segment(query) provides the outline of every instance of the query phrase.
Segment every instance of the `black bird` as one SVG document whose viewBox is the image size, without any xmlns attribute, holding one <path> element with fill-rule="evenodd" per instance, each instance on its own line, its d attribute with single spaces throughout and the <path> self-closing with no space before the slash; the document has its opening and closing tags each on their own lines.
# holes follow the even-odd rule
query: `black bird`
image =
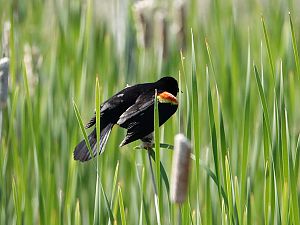
<svg viewBox="0 0 300 225">
<path fill-rule="evenodd" d="M 158 107 L 159 115 L 159 126 L 165 123 L 176 111 L 178 107 L 178 102 L 176 98 L 178 91 L 178 85 L 177 80 L 172 77 L 164 77 L 153 83 L 145 83 L 127 87 L 119 92 L 103 103 L 101 104 L 100 115 L 100 153 L 102 153 L 109 136 L 112 128 L 116 124 L 123 128 L 127 129 L 127 134 L 119 146 L 123 146 L 134 141 L 149 136 L 154 130 L 154 106 L 155 90 L 157 90 Z M 76 147 L 74 151 L 74 160 L 87 161 L 92 158 L 84 140 L 82 140 Z M 94 157 L 97 153 L 96 140 L 97 140 L 95 127 L 94 130 L 89 134 L 88 138 L 92 151 Z M 89 128 L 95 125 L 96 121 L 95 115 L 87 124 L 85 128 Z"/>
</svg>

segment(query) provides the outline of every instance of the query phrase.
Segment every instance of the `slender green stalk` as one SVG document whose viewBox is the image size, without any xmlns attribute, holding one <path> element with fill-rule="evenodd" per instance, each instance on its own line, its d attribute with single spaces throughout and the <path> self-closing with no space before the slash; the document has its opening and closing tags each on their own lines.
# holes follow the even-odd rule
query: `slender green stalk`
<svg viewBox="0 0 300 225">
<path fill-rule="evenodd" d="M 106 205 L 107 210 L 109 217 L 109 222 L 113 222 L 115 221 L 111 207 L 106 194 L 101 183 L 100 182 L 101 186 L 101 191 L 104 197 L 104 198 Z M 101 202 L 99 202 L 98 204 L 100 207 L 101 203 Z M 100 216 L 100 212 L 101 212 L 99 209 L 99 214 Z M 101 200 L 100 196 L 98 199 Z"/>
<path fill-rule="evenodd" d="M 101 97 L 100 92 L 100 86 L 98 77 L 96 78 L 95 91 L 95 99 L 96 119 L 96 132 L 97 140 L 96 144 L 97 152 L 96 156 L 99 156 L 100 152 L 100 106 L 101 102 L 100 97 Z M 102 189 L 106 202 L 108 210 L 109 209 L 110 209 L 105 193 L 104 193 L 100 177 L 99 172 L 100 161 L 100 157 L 97 157 L 97 162 L 96 167 L 97 165 L 96 171 L 97 169 L 96 177 L 97 181 L 96 190 L 98 198 L 96 198 L 97 202 L 98 200 L 97 205 L 98 211 L 97 211 L 93 213 L 99 214 L 95 217 L 99 218 L 99 221 L 102 221 L 100 220 L 101 216 L 101 201 L 100 188 Z M 110 210 L 109 211 L 110 219 L 114 220 L 112 216 L 112 214 Z"/>
<path fill-rule="evenodd" d="M 298 50 L 297 46 L 297 42 L 296 40 L 294 27 L 292 17 L 290 11 L 289 14 L 289 18 L 291 31 L 292 39 L 293 48 L 294 56 L 296 67 L 297 72 L 298 76 L 298 79 L 300 79 L 300 63 Z"/>
<path fill-rule="evenodd" d="M 152 183 L 154 191 L 154 199 L 156 215 L 157 222 L 159 225 L 161 224 L 160 211 L 159 204 L 159 200 L 157 186 L 155 179 L 152 163 L 151 159 L 150 150 L 147 150 L 149 163 L 150 167 L 150 171 Z"/>
<path fill-rule="evenodd" d="M 119 162 L 118 160 L 115 170 L 114 177 L 113 181 L 112 192 L 111 191 L 112 195 L 110 204 L 110 208 L 114 207 L 113 206 L 113 202 L 116 192 L 117 183 L 119 172 Z"/>
<path fill-rule="evenodd" d="M 265 24 L 263 15 L 261 18 L 262 25 L 263 27 L 263 31 L 264 35 L 267 48 L 268 55 L 269 61 L 271 68 L 271 72 L 274 83 L 275 81 L 275 71 L 274 67 L 273 58 L 272 56 L 270 44 L 268 35 Z"/>
<path fill-rule="evenodd" d="M 12 184 L 13 197 L 14 203 L 14 207 L 16 212 L 17 218 L 17 224 L 20 225 L 22 224 L 21 212 L 21 208 L 20 204 L 19 194 L 17 190 L 16 183 L 15 179 L 13 179 Z"/>
<path fill-rule="evenodd" d="M 121 188 L 119 185 L 118 189 L 118 193 L 119 205 L 121 217 L 121 221 L 122 223 L 120 224 L 125 225 L 127 224 L 126 220 L 125 211 L 122 192 L 121 189 Z"/>
<path fill-rule="evenodd" d="M 100 216 L 98 212 L 99 212 L 99 207 L 100 209 L 101 205 L 99 205 L 99 200 L 100 196 L 99 196 L 100 194 L 98 190 L 100 189 L 100 179 L 98 177 L 98 172 L 96 175 L 96 183 L 95 192 L 94 207 L 93 224 L 94 225 L 99 224 L 100 222 Z"/>
<path fill-rule="evenodd" d="M 207 89 L 207 96 L 208 112 L 210 129 L 211 139 L 213 153 L 215 170 L 216 172 L 216 178 L 218 182 L 218 191 L 220 204 L 221 206 L 221 188 L 220 175 L 218 150 L 217 137 L 215 122 L 214 116 L 214 112 L 212 98 L 210 86 L 209 74 L 208 73 L 208 68 L 206 68 Z"/>
<path fill-rule="evenodd" d="M 225 174 L 227 182 L 226 185 L 226 189 L 228 200 L 228 204 L 229 208 L 228 213 L 228 217 L 231 225 L 232 221 L 233 215 L 233 201 L 232 184 L 231 173 L 229 161 L 227 156 L 226 155 L 225 162 L 225 169 L 226 167 Z"/>
<path fill-rule="evenodd" d="M 200 165 L 199 161 L 200 157 L 200 129 L 199 125 L 200 121 L 199 116 L 199 105 L 198 87 L 197 83 L 196 66 L 195 50 L 194 43 L 194 39 L 193 32 L 191 29 L 192 53 L 192 73 L 191 77 L 192 87 L 192 116 L 191 123 L 192 121 L 193 139 L 192 137 L 195 152 L 196 166 L 196 183 L 200 183 L 200 177 L 199 173 Z M 200 216 L 199 195 L 199 191 L 197 188 L 196 193 L 197 202 L 196 221 L 196 225 L 200 224 Z"/>
<path fill-rule="evenodd" d="M 234 193 L 235 201 L 234 206 L 235 210 L 234 217 L 235 222 L 239 224 L 242 224 L 242 218 L 243 220 L 242 213 L 241 201 L 240 194 L 240 188 L 238 181 L 238 179 L 235 175 L 234 180 Z"/>
<path fill-rule="evenodd" d="M 160 215 L 163 213 L 162 200 L 161 178 L 160 163 L 160 141 L 159 122 L 159 112 L 157 94 L 157 90 L 155 90 L 154 107 L 154 139 L 155 147 L 154 145 L 156 155 L 155 160 L 156 181 L 157 186 L 155 187 L 157 188 L 154 198 L 155 196 L 155 202 L 157 202 L 156 208 L 157 207 L 158 207 L 157 211 L 157 215 L 158 223 L 162 223 L 161 222 L 162 219 Z M 151 159 L 149 157 L 149 159 L 151 163 Z"/>
<path fill-rule="evenodd" d="M 260 99 L 263 110 L 264 119 L 266 127 L 266 132 L 267 138 L 270 142 L 271 143 L 270 123 L 270 122 L 268 110 L 266 98 L 262 85 L 261 81 L 259 77 L 258 71 L 255 65 L 254 64 L 254 69 L 256 81 L 258 88 Z"/>
<path fill-rule="evenodd" d="M 267 225 L 271 222 L 268 221 L 270 220 L 269 216 L 270 216 L 270 183 L 270 179 L 272 179 L 272 177 L 270 173 L 269 163 L 267 162 L 265 166 L 265 176 L 264 193 L 264 224 Z"/>
<path fill-rule="evenodd" d="M 206 188 L 205 195 L 205 199 L 207 203 L 206 206 L 205 213 L 206 211 L 205 215 L 206 221 L 205 219 L 205 224 L 209 224 L 208 225 L 212 224 L 212 210 L 211 199 L 211 195 L 210 178 L 209 174 L 208 172 L 206 177 L 206 181 L 205 190 Z M 208 151 L 207 154 L 206 159 L 208 165 L 209 161 Z"/>
<path fill-rule="evenodd" d="M 81 223 L 80 207 L 79 201 L 78 199 L 77 201 L 75 211 L 75 225 L 80 225 Z"/>
<path fill-rule="evenodd" d="M 290 187 L 291 197 L 290 197 L 292 216 L 291 215 L 294 224 L 297 224 L 300 220 L 299 211 L 299 207 L 297 189 L 297 178 L 295 175 L 293 166 L 293 162 L 291 152 L 289 155 L 289 175 Z"/>
<path fill-rule="evenodd" d="M 90 155 L 93 156 L 91 147 L 89 143 L 87 134 L 81 117 L 77 106 L 74 100 L 73 101 L 73 106 L 76 117 L 82 133 L 84 137 L 86 145 L 87 145 Z"/>
<path fill-rule="evenodd" d="M 159 195 L 161 191 L 160 176 L 160 142 L 159 123 L 159 118 L 158 105 L 157 94 L 157 90 L 155 91 L 154 110 L 154 136 L 155 146 L 156 158 L 155 162 L 156 168 L 156 173 L 157 189 Z"/>
<path fill-rule="evenodd" d="M 251 68 L 250 61 L 251 57 L 250 48 L 250 40 L 248 43 L 248 53 L 247 68 L 246 87 L 244 104 L 244 108 L 243 129 L 243 145 L 241 169 L 241 190 L 240 188 L 241 194 L 241 205 L 238 207 L 241 207 L 241 211 L 245 206 L 246 194 L 246 182 L 248 159 L 249 144 L 250 128 L 250 78 Z"/>
</svg>

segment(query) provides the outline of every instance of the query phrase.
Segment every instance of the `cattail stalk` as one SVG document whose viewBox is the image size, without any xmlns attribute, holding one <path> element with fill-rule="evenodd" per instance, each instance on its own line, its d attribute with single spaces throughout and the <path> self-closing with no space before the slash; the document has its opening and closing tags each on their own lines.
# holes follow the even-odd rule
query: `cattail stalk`
<svg viewBox="0 0 300 225">
<path fill-rule="evenodd" d="M 155 195 L 158 195 L 157 186 L 155 181 L 154 170 L 153 172 L 153 167 L 151 159 L 151 156 L 150 151 L 153 150 L 149 148 L 147 151 L 148 155 L 148 158 L 150 167 L 151 177 L 153 188 Z"/>
<path fill-rule="evenodd" d="M 171 188 L 170 195 L 172 201 L 176 203 L 181 204 L 185 201 L 187 193 L 188 187 L 188 180 L 190 167 L 190 163 L 191 145 L 189 140 L 182 134 L 178 134 L 175 136 L 174 153 L 172 165 L 171 182 Z"/>
</svg>

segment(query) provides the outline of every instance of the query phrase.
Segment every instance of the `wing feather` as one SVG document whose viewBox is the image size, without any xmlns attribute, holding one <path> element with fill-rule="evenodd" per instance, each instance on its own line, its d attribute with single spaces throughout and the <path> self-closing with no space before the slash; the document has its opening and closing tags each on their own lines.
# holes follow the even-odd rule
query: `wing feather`
<svg viewBox="0 0 300 225">
<path fill-rule="evenodd" d="M 128 128 L 134 124 L 132 124 L 135 120 L 136 122 L 136 116 L 143 116 L 143 115 L 149 108 L 153 107 L 154 103 L 154 94 L 152 93 L 147 93 L 140 95 L 137 99 L 135 103 L 131 106 L 122 114 L 117 122 L 117 124 L 124 128 Z"/>
</svg>

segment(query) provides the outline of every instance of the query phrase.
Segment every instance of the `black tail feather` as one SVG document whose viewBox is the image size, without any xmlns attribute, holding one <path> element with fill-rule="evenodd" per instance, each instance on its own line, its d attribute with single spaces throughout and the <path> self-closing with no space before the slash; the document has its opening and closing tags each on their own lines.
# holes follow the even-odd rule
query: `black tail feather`
<svg viewBox="0 0 300 225">
<path fill-rule="evenodd" d="M 83 140 L 76 146 L 73 155 L 74 153 L 74 159 L 77 160 L 84 162 L 89 160 L 97 155 L 97 144 L 96 146 L 97 141 L 96 128 L 89 134 L 88 139 L 93 155 L 91 158 L 91 156 L 87 146 L 85 142 L 85 140 Z M 113 124 L 108 124 L 105 128 L 101 130 L 100 137 L 100 154 L 103 152 L 109 136 L 112 128 L 113 126 Z"/>
</svg>

